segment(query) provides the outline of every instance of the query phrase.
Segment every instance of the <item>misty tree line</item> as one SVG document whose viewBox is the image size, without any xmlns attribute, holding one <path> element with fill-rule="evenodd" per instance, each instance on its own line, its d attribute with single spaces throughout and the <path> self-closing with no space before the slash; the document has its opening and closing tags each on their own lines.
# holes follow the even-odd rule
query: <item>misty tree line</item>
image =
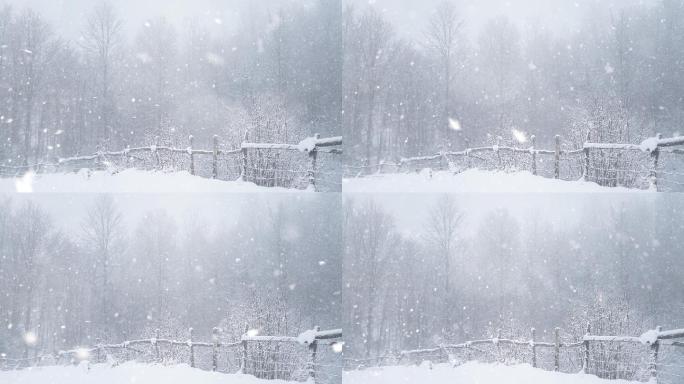
<svg viewBox="0 0 684 384">
<path fill-rule="evenodd" d="M 467 32 L 468 22 L 454 2 L 447 1 L 438 6 L 430 19 L 424 21 L 424 32 L 407 38 L 373 6 L 360 9 L 346 8 L 344 16 L 344 127 L 350 145 L 347 155 L 356 162 L 374 163 L 409 156 L 433 154 L 441 150 L 461 150 L 469 146 L 495 144 L 499 135 L 505 144 L 518 144 L 510 133 L 514 129 L 538 136 L 538 145 L 552 150 L 554 135 L 560 135 L 568 148 L 580 148 L 589 132 L 593 142 L 636 143 L 659 132 L 666 136 L 681 132 L 684 114 L 684 1 L 662 0 L 655 5 L 643 4 L 616 10 L 596 5 L 589 8 L 582 18 L 580 27 L 567 36 L 556 36 L 544 25 L 534 24 L 521 28 L 504 16 L 491 18 L 472 38 Z"/>
<path fill-rule="evenodd" d="M 625 204 L 591 204 L 589 198 L 582 201 L 582 216 L 577 223 L 555 226 L 538 211 L 517 218 L 505 209 L 491 209 L 471 234 L 464 234 L 467 211 L 460 208 L 456 198 L 444 197 L 425 211 L 423 231 L 408 235 L 398 229 L 391 214 L 373 199 L 350 199 L 344 206 L 345 255 L 344 320 L 347 358 L 367 359 L 411 349 L 433 348 L 441 343 L 457 343 L 495 336 L 500 328 L 505 336 L 529 339 L 530 328 L 535 326 L 541 339 L 551 340 L 554 327 L 561 327 L 566 334 L 575 338 L 586 333 L 587 322 L 592 324 L 593 333 L 605 335 L 638 335 L 661 324 L 665 329 L 681 327 L 684 320 L 681 311 L 684 302 L 680 294 L 684 288 L 684 267 L 680 261 L 682 224 L 677 221 L 684 209 L 681 199 L 665 196 L 654 201 L 647 200 Z"/>
<path fill-rule="evenodd" d="M 194 327 L 197 338 L 208 342 L 213 327 L 221 327 L 224 341 L 238 341 L 247 325 L 265 335 L 295 335 L 314 326 L 338 327 L 341 275 L 339 219 L 327 213 L 336 201 L 321 199 L 305 204 L 269 204 L 235 213 L 240 226 L 225 225 L 209 226 L 197 211 L 180 222 L 163 210 L 150 211 L 135 223 L 128 221 L 111 196 L 97 198 L 84 212 L 80 226 L 74 229 L 58 228 L 58 218 L 51 217 L 37 203 L 30 201 L 21 203 L 5 200 L 0 203 L 0 298 L 0 352 L 14 358 L 31 353 L 50 353 L 79 346 L 92 346 L 98 341 L 113 343 L 145 337 L 154 337 L 156 328 L 165 336 L 186 339 L 188 327 Z M 23 339 L 27 333 L 35 334 L 38 341 L 34 351 Z"/>
<path fill-rule="evenodd" d="M 296 142 L 314 133 L 339 135 L 341 92 L 341 5 L 339 0 L 318 0 L 311 6 L 295 5 L 273 9 L 246 1 L 239 25 L 226 26 L 222 34 L 210 33 L 210 27 L 195 20 L 178 27 L 161 18 L 149 20 L 140 27 L 132 40 L 125 33 L 125 16 L 119 14 L 114 3 L 98 2 L 84 19 L 73 21 L 84 24 L 80 38 L 70 41 L 56 35 L 55 28 L 31 8 L 15 9 L 5 5 L 0 10 L 0 156 L 5 164 L 18 165 L 80 154 L 89 154 L 99 149 L 119 150 L 129 146 L 157 144 L 187 147 L 189 134 L 196 136 L 199 145 L 209 150 L 212 135 L 219 135 L 227 148 L 239 145 L 247 131 L 254 142 Z M 216 19 L 216 24 L 223 25 L 224 21 Z"/>
</svg>

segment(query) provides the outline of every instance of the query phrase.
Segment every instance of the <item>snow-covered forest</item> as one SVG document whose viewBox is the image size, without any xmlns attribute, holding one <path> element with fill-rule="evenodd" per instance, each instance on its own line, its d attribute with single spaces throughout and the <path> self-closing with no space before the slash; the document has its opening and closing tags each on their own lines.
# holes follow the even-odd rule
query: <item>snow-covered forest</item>
<svg viewBox="0 0 684 384">
<path fill-rule="evenodd" d="M 239 341 L 247 326 L 259 335 L 294 336 L 317 325 L 325 329 L 338 328 L 341 303 L 341 224 L 339 199 L 329 196 L 297 198 L 242 195 L 225 196 L 125 195 L 86 195 L 78 198 L 67 195 L 43 196 L 39 198 L 23 197 L 3 198 L 0 205 L 0 304 L 0 353 L 14 359 L 85 346 L 154 337 L 157 328 L 163 337 L 186 340 L 189 327 L 195 328 L 194 339 L 210 341 L 213 327 L 221 328 L 221 342 Z"/>
<path fill-rule="evenodd" d="M 144 15 L 149 19 L 138 23 L 138 12 L 127 8 L 128 15 L 118 8 L 116 2 L 87 2 L 82 12 L 67 5 L 69 17 L 59 25 L 49 22 L 51 16 L 20 1 L 9 1 L 9 5 L 0 4 L 0 157 L 3 165 L 24 165 L 103 150 L 121 150 L 128 146 L 161 145 L 187 148 L 189 135 L 194 135 L 197 148 L 211 149 L 213 135 L 220 135 L 222 148 L 238 148 L 247 133 L 252 142 L 296 143 L 316 133 L 326 136 L 341 136 L 340 114 L 342 70 L 340 0 L 319 0 L 310 2 L 273 0 L 264 2 L 236 1 L 203 13 L 181 17 L 182 22 L 172 22 L 158 14 Z M 78 30 L 75 34 L 62 33 L 65 30 Z"/>
<path fill-rule="evenodd" d="M 337 384 L 462 383 L 501 384 L 681 384 L 684 380 L 684 194 L 684 163 L 684 0 L 0 0 L 0 384 L 189 384 Z"/>
<path fill-rule="evenodd" d="M 681 220 L 684 204 L 680 196 L 560 195 L 539 195 L 534 199 L 521 195 L 346 195 L 344 207 L 345 255 L 344 262 L 344 319 L 346 347 L 345 357 L 356 366 L 370 366 L 387 361 L 377 357 L 396 356 L 400 351 L 430 348 L 446 343 L 456 343 L 496 336 L 499 328 L 506 337 L 529 338 L 530 327 L 536 328 L 539 340 L 552 340 L 554 327 L 560 327 L 564 337 L 570 338 L 585 334 L 587 322 L 598 335 L 638 335 L 659 325 L 667 329 L 678 328 L 684 322 L 681 293 L 684 289 L 684 266 L 681 262 Z"/>
<path fill-rule="evenodd" d="M 554 135 L 560 135 L 565 149 L 581 149 L 589 133 L 592 142 L 637 143 L 660 132 L 666 138 L 682 132 L 684 107 L 681 90 L 684 86 L 684 2 L 677 0 L 608 2 L 602 1 L 508 2 L 497 11 L 487 12 L 486 7 L 499 2 L 428 1 L 424 2 L 349 1 L 344 13 L 344 125 L 350 164 L 374 164 L 410 156 L 431 155 L 442 150 L 461 150 L 487 144 L 516 144 L 529 141 L 534 134 L 539 148 L 554 148 Z"/>
</svg>

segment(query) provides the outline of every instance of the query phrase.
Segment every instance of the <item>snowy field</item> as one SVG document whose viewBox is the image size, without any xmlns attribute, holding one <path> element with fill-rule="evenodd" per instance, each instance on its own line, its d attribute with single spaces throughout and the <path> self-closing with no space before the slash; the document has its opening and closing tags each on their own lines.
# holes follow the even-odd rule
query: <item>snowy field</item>
<svg viewBox="0 0 684 384">
<path fill-rule="evenodd" d="M 359 371 L 345 372 L 344 383 L 361 384 L 401 384 L 405 383 L 444 384 L 454 384 L 458 383 L 469 384 L 626 384 L 631 382 L 620 380 L 604 380 L 591 375 L 577 374 L 566 374 L 535 369 L 528 365 L 508 366 L 496 364 L 486 364 L 470 362 L 455 368 L 448 364 L 434 365 L 431 370 L 428 365 L 403 367 L 389 367 L 370 369 Z"/>
<path fill-rule="evenodd" d="M 242 193 L 265 192 L 294 192 L 299 191 L 280 188 L 264 188 L 248 182 L 214 180 L 191 175 L 189 172 L 173 172 L 145 171 L 130 169 L 115 173 L 108 171 L 90 171 L 85 169 L 75 173 L 47 174 L 34 174 L 30 173 L 21 178 L 0 178 L 0 193 L 11 193 L 15 192 L 26 193 Z"/>
<path fill-rule="evenodd" d="M 430 170 L 424 170 L 420 173 L 400 174 L 380 174 L 357 178 L 345 179 L 343 183 L 344 192 L 359 193 L 500 193 L 589 193 L 604 192 L 608 193 L 641 192 L 637 190 L 624 188 L 607 188 L 591 182 L 558 180 L 535 176 L 529 172 L 508 173 L 495 171 L 486 171 L 473 169 L 457 174 L 447 171 L 434 172 Z"/>
<path fill-rule="evenodd" d="M 162 384 L 273 384 L 283 384 L 287 382 L 280 380 L 261 380 L 249 375 L 227 374 L 204 371 L 184 365 L 172 366 L 148 365 L 133 363 L 126 363 L 113 368 L 106 365 L 94 365 L 89 367 L 85 365 L 65 367 L 45 367 L 16 371 L 0 371 L 0 383 L 5 384 Z"/>
</svg>

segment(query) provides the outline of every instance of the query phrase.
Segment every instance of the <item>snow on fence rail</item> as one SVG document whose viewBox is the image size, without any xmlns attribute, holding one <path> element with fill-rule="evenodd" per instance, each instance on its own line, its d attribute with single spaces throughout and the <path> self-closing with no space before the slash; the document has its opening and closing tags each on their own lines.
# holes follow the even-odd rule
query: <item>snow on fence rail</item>
<svg viewBox="0 0 684 384">
<path fill-rule="evenodd" d="M 446 344 L 433 348 L 409 350 L 370 359 L 345 358 L 345 369 L 361 369 L 369 366 L 386 365 L 419 364 L 425 361 L 436 363 L 450 362 L 456 365 L 469 361 L 494 362 L 509 364 L 529 363 L 536 368 L 571 373 L 583 372 L 596 375 L 602 378 L 657 382 L 664 384 L 672 384 L 684 382 L 684 342 L 675 339 L 684 339 L 684 328 L 663 332 L 659 326 L 656 330 L 651 330 L 638 337 L 624 336 L 608 336 L 592 335 L 589 325 L 586 334 L 579 338 L 561 337 L 560 328 L 555 329 L 552 342 L 545 342 L 537 339 L 535 329 L 531 329 L 530 339 L 501 337 L 501 330 L 494 338 L 469 341 L 458 344 Z"/>
<path fill-rule="evenodd" d="M 443 152 L 434 155 L 405 158 L 393 162 L 381 161 L 375 165 L 346 165 L 345 170 L 345 177 L 360 177 L 372 173 L 401 172 L 419 171 L 425 168 L 458 171 L 474 168 L 494 169 L 510 171 L 528 170 L 535 175 L 558 179 L 571 180 L 583 179 L 607 186 L 619 186 L 660 189 L 684 189 L 684 173 L 680 169 L 684 164 L 684 157 L 673 159 L 665 164 L 663 157 L 684 155 L 684 148 L 672 148 L 684 145 L 684 136 L 664 138 L 659 135 L 637 144 L 591 143 L 589 135 L 581 149 L 564 149 L 559 135 L 555 137 L 555 148 L 551 150 L 537 148 L 535 135 L 531 137 L 531 147 L 525 148 L 501 145 L 500 140 L 498 145 L 469 148 L 461 151 Z"/>
<path fill-rule="evenodd" d="M 222 341 L 219 328 L 213 328 L 211 341 L 207 342 L 196 341 L 193 337 L 193 328 L 189 329 L 188 340 L 177 340 L 160 337 L 160 331 L 156 330 L 155 337 L 144 339 L 126 341 L 116 344 L 105 344 L 98 341 L 96 345 L 41 355 L 34 349 L 35 356 L 15 359 L 0 355 L 0 370 L 20 369 L 35 366 L 73 364 L 85 361 L 96 363 L 112 361 L 116 364 L 133 360 L 152 363 L 186 363 L 192 367 L 221 372 L 249 374 L 262 379 L 275 379 L 289 381 L 306 381 L 311 379 L 316 383 L 327 383 L 337 382 L 338 372 L 341 368 L 342 329 L 322 331 L 317 328 L 304 332 L 297 337 L 279 336 L 252 336 L 249 327 L 245 327 L 245 332 L 239 341 L 229 342 Z"/>
<path fill-rule="evenodd" d="M 100 151 L 93 154 L 59 159 L 55 162 L 46 162 L 21 166 L 0 165 L 0 176 L 20 176 L 29 171 L 41 173 L 114 165 L 123 168 L 141 167 L 146 169 L 163 170 L 188 170 L 191 174 L 215 179 L 236 180 L 251 182 L 261 186 L 332 191 L 341 190 L 341 163 L 339 158 L 342 153 L 342 137 L 322 138 L 318 135 L 308 138 L 297 144 L 250 143 L 247 133 L 240 148 L 234 149 L 221 148 L 218 137 L 214 136 L 212 150 L 194 148 L 194 137 L 189 136 L 189 144 L 187 148 L 159 145 L 159 139 L 155 145 L 128 148 L 118 151 Z"/>
</svg>

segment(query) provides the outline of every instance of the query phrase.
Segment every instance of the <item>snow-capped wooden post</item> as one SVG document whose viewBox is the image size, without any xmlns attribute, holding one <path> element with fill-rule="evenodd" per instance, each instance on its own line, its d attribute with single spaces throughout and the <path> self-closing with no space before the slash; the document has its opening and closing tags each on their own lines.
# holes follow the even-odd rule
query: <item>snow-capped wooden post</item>
<svg viewBox="0 0 684 384">
<path fill-rule="evenodd" d="M 247 148 L 243 145 L 241 149 L 242 153 L 242 166 L 240 179 L 245 182 L 249 180 L 247 180 L 248 166 L 248 152 Z M 249 135 L 247 131 L 245 131 L 243 142 L 243 144 L 248 142 L 249 139 Z"/>
<path fill-rule="evenodd" d="M 191 175 L 195 175 L 195 169 L 194 154 L 193 150 L 194 146 L 194 136 L 190 134 L 189 139 L 189 145 L 188 152 L 190 160 L 190 173 Z"/>
<path fill-rule="evenodd" d="M 218 365 L 218 361 L 219 339 L 219 328 L 215 327 L 214 327 L 212 331 L 212 371 L 217 371 Z"/>
<path fill-rule="evenodd" d="M 560 328 L 556 327 L 554 331 L 554 371 L 558 372 L 560 369 Z"/>
<path fill-rule="evenodd" d="M 532 146 L 530 150 L 531 154 L 532 162 L 532 171 L 533 175 L 537 176 L 537 163 L 536 140 L 536 136 L 532 134 L 531 138 L 531 142 Z"/>
<path fill-rule="evenodd" d="M 533 368 L 537 368 L 537 358 L 535 340 L 536 342 L 536 330 L 535 328 L 531 328 L 531 339 L 530 344 L 532 355 L 532 364 Z"/>
<path fill-rule="evenodd" d="M 157 328 L 155 331 L 155 337 L 153 345 L 155 350 L 155 353 L 157 362 L 161 362 L 161 358 L 159 346 L 160 333 L 160 329 Z"/>
<path fill-rule="evenodd" d="M 213 142 L 212 163 L 213 167 L 212 172 L 212 178 L 217 180 L 218 176 L 218 151 L 219 153 L 218 136 L 214 134 L 213 138 Z"/>
<path fill-rule="evenodd" d="M 561 145 L 561 140 L 560 135 L 556 135 L 555 138 L 555 146 L 554 167 L 554 175 L 555 179 L 560 179 L 560 167 Z"/>
<path fill-rule="evenodd" d="M 242 362 L 240 372 L 243 374 L 247 374 L 247 368 L 248 348 L 247 337 L 249 329 L 249 327 L 247 323 L 245 325 L 245 329 L 244 334 L 242 338 L 242 347 L 243 351 L 242 356 Z"/>
<path fill-rule="evenodd" d="M 585 340 L 583 341 L 584 346 L 583 372 L 586 374 L 590 373 L 589 372 L 590 350 L 590 343 L 585 336 Z M 590 336 L 591 334 L 591 324 L 587 322 L 586 332 L 586 336 Z"/>
<path fill-rule="evenodd" d="M 310 354 L 309 371 L 309 375 L 311 382 L 316 383 L 315 379 L 316 375 L 315 371 L 317 350 L 317 341 L 315 337 L 314 337 L 309 346 L 310 351 L 311 355 Z M 318 326 L 314 327 L 317 334 L 320 330 L 320 327 Z"/>
<path fill-rule="evenodd" d="M 312 190 L 316 191 L 316 168 L 318 149 L 315 144 L 309 153 L 309 155 L 311 160 L 309 172 L 309 184 L 308 188 Z M 320 134 L 316 133 L 314 136 L 317 142 L 320 138 Z"/>
<path fill-rule="evenodd" d="M 584 173 L 583 178 L 585 181 L 589 181 L 590 156 L 590 148 L 585 144 L 588 144 L 591 138 L 591 133 L 587 132 L 584 149 L 585 164 L 584 165 Z"/>
<path fill-rule="evenodd" d="M 189 353 L 190 365 L 193 369 L 195 366 L 195 359 L 193 339 L 193 327 L 189 328 L 189 337 L 188 341 Z"/>
<path fill-rule="evenodd" d="M 659 166 L 660 149 L 657 145 L 651 153 L 652 161 L 653 161 L 653 165 L 652 169 L 650 173 L 651 188 L 657 191 L 658 189 L 657 172 L 658 164 Z M 662 134 L 658 133 L 656 137 L 657 137 L 658 141 L 662 139 Z"/>
<path fill-rule="evenodd" d="M 650 346 L 651 352 L 651 360 L 649 366 L 650 375 L 652 379 L 652 382 L 657 383 L 657 365 L 659 349 L 660 344 L 657 336 L 654 341 Z M 662 330 L 662 326 L 655 327 L 658 335 Z"/>
</svg>

